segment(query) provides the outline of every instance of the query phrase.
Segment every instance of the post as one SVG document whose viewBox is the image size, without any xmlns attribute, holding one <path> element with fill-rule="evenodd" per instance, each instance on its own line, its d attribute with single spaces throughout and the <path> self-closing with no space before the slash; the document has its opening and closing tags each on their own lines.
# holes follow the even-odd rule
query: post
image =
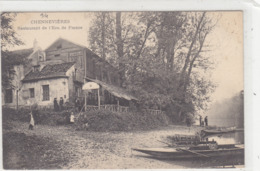
<svg viewBox="0 0 260 171">
<path fill-rule="evenodd" d="M 98 109 L 100 109 L 100 98 L 99 87 L 98 90 Z"/>
<path fill-rule="evenodd" d="M 85 106 L 85 111 L 86 113 L 87 105 L 87 93 L 89 92 L 85 92 L 85 101 L 84 108 Z"/>
<path fill-rule="evenodd" d="M 18 94 L 19 90 L 16 90 L 16 109 L 17 111 L 19 107 L 18 100 Z"/>
<path fill-rule="evenodd" d="M 89 92 L 85 92 L 84 94 L 85 104 L 84 103 L 85 110 L 86 112 L 87 104 L 87 93 Z M 84 79 L 84 85 L 86 82 L 86 76 Z"/>
<path fill-rule="evenodd" d="M 119 113 L 119 99 L 117 97 L 117 110 Z"/>
</svg>

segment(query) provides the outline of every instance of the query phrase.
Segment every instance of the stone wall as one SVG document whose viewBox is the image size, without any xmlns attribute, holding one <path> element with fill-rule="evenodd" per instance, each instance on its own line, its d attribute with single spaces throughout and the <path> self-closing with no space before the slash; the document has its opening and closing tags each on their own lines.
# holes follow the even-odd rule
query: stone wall
<svg viewBox="0 0 260 171">
<path fill-rule="evenodd" d="M 20 92 L 19 99 L 19 105 L 29 105 L 35 103 L 35 102 L 42 106 L 49 106 L 53 105 L 53 101 L 55 97 L 59 102 L 60 97 L 63 97 L 64 101 L 64 103 L 69 100 L 69 91 L 68 78 L 55 78 L 57 79 L 41 80 L 34 82 L 28 82 L 23 84 L 23 87 Z M 43 98 L 43 85 L 49 85 L 49 100 L 44 101 Z M 30 97 L 30 93 L 29 89 L 32 88 L 34 88 L 34 97 L 32 98 Z"/>
</svg>

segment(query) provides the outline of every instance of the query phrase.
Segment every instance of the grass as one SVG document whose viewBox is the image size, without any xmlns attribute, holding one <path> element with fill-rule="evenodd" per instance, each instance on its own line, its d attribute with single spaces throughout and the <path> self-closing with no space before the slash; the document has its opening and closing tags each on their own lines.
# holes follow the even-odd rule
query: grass
<svg viewBox="0 0 260 171">
<path fill-rule="evenodd" d="M 34 135 L 29 136 L 23 133 L 11 132 L 7 132 L 3 134 L 3 163 L 4 169 L 58 169 L 65 165 L 69 160 L 70 157 L 69 154 L 62 150 L 61 145 L 54 140 L 50 138 L 43 137 L 39 137 Z"/>
</svg>

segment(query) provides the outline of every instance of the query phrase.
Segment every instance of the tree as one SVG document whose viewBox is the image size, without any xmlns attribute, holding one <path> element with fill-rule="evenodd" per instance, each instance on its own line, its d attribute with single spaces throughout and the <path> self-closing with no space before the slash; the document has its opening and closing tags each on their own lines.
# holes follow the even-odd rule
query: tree
<svg viewBox="0 0 260 171">
<path fill-rule="evenodd" d="M 210 57 L 204 52 L 209 50 L 206 41 L 207 36 L 211 32 L 215 25 L 211 18 L 204 12 L 136 12 L 126 13 L 118 12 L 116 13 L 110 13 L 108 20 L 115 24 L 108 25 L 107 30 L 110 30 L 106 36 L 108 39 L 115 40 L 106 43 L 105 47 L 99 46 L 91 38 L 92 50 L 102 49 L 100 48 L 110 49 L 107 56 L 114 57 L 114 64 L 123 72 L 125 87 L 138 95 L 141 102 L 144 107 L 166 109 L 170 107 L 174 107 L 173 117 L 178 117 L 180 120 L 185 114 L 189 112 L 193 113 L 206 107 L 209 100 L 210 93 L 214 90 L 214 86 L 208 78 L 203 77 L 201 73 L 213 66 Z M 93 27 L 99 29 L 100 25 L 98 17 L 93 22 Z M 89 34 L 94 37 L 99 34 L 95 31 L 91 30 Z"/>
<path fill-rule="evenodd" d="M 94 34 L 89 34 L 89 38 L 90 46 L 91 50 L 101 57 L 107 60 L 114 65 L 116 65 L 116 59 L 113 57 L 117 56 L 116 51 L 116 41 L 114 35 L 115 31 L 114 28 L 115 22 L 113 18 L 112 19 L 113 16 L 111 12 L 97 12 L 94 19 L 91 27 L 90 28 L 90 33 L 96 33 Z"/>
<path fill-rule="evenodd" d="M 12 24 L 15 19 L 16 15 L 15 13 L 10 13 L 4 12 L 6 13 L 1 13 L 1 49 L 2 77 L 2 91 L 3 91 L 7 88 L 13 88 L 12 81 L 13 76 L 15 73 L 13 66 L 18 63 L 22 63 L 22 60 L 20 59 L 13 58 L 11 54 L 8 49 L 10 47 L 16 46 L 18 45 L 22 45 L 23 43 L 18 37 L 14 29 Z"/>
</svg>

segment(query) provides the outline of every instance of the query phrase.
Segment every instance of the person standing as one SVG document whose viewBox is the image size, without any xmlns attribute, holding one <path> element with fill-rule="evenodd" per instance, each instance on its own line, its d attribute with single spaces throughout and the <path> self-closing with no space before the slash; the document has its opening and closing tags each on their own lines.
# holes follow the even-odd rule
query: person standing
<svg viewBox="0 0 260 171">
<path fill-rule="evenodd" d="M 57 100 L 57 98 L 54 98 L 54 111 L 58 111 L 59 110 L 59 106 Z"/>
<path fill-rule="evenodd" d="M 32 112 L 30 112 L 30 119 L 29 130 L 33 130 L 34 124 L 35 124 Z"/>
<path fill-rule="evenodd" d="M 204 119 L 205 125 L 206 126 L 208 126 L 208 117 L 207 115 Z"/>
<path fill-rule="evenodd" d="M 63 110 L 63 106 L 64 102 L 63 97 L 60 97 L 60 102 L 59 100 L 60 108 L 61 112 Z"/>
<path fill-rule="evenodd" d="M 202 126 L 202 116 L 200 114 L 199 120 L 200 122 L 200 126 Z"/>
<path fill-rule="evenodd" d="M 34 122 L 34 125 L 37 125 L 39 121 L 39 115 L 38 117 L 39 112 L 38 111 L 38 104 L 36 103 L 34 103 L 31 108 L 31 111 Z"/>
<path fill-rule="evenodd" d="M 79 99 L 78 97 L 75 102 L 75 107 L 78 113 L 79 111 L 80 113 L 81 103 Z"/>
<path fill-rule="evenodd" d="M 70 119 L 70 124 L 72 124 L 76 121 L 75 120 L 74 112 L 71 112 Z"/>
</svg>

